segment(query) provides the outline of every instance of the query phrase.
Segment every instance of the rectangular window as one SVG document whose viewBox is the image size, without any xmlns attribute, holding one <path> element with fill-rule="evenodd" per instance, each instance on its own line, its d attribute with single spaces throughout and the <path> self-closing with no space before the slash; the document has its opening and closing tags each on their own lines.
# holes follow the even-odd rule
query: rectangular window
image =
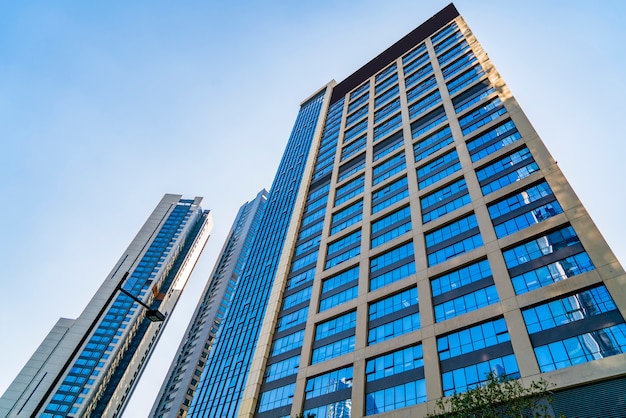
<svg viewBox="0 0 626 418">
<path fill-rule="evenodd" d="M 416 330 L 420 328 L 419 307 L 417 293 L 417 289 L 413 287 L 402 292 L 391 296 L 371 304 L 369 308 L 369 320 L 368 345 L 372 345 Z"/>
<path fill-rule="evenodd" d="M 374 142 L 376 142 L 388 134 L 402 125 L 402 117 L 400 113 L 399 113 L 394 116 L 388 119 L 377 126 L 374 127 Z"/>
<path fill-rule="evenodd" d="M 476 171 L 476 174 L 480 183 L 483 194 L 487 195 L 504 187 L 529 176 L 540 169 L 534 161 L 528 148 L 525 147 L 494 162 L 483 168 Z"/>
<path fill-rule="evenodd" d="M 491 85 L 489 81 L 485 80 L 468 89 L 463 93 L 458 95 L 453 99 L 453 103 L 456 113 L 459 113 L 468 108 L 481 101 L 496 91 Z"/>
<path fill-rule="evenodd" d="M 325 269 L 331 268 L 360 254 L 361 231 L 358 230 L 328 245 L 327 255 Z"/>
<path fill-rule="evenodd" d="M 407 92 L 407 100 L 409 104 L 410 104 L 419 98 L 425 93 L 437 85 L 434 75 L 433 75 L 422 82 Z"/>
<path fill-rule="evenodd" d="M 402 200 L 408 196 L 408 184 L 407 177 L 403 177 L 372 193 L 372 214 L 373 214 Z"/>
<path fill-rule="evenodd" d="M 460 75 L 450 81 L 446 83 L 450 96 L 457 92 L 472 84 L 476 82 L 485 75 L 484 71 L 481 66 L 477 64 L 464 72 Z"/>
<path fill-rule="evenodd" d="M 392 102 L 376 112 L 375 111 L 374 119 L 374 123 L 378 123 L 379 122 L 395 111 L 399 109 L 400 109 L 400 99 L 398 98 Z"/>
<path fill-rule="evenodd" d="M 366 402 L 366 414 L 367 416 L 381 413 L 411 406 L 421 403 L 426 402 L 427 398 L 426 393 L 426 384 L 424 379 L 420 379 L 395 386 L 368 393 L 368 402 Z"/>
<path fill-rule="evenodd" d="M 366 137 L 365 135 L 355 140 L 350 144 L 342 148 L 341 161 L 344 161 L 353 155 L 355 155 L 366 147 Z"/>
<path fill-rule="evenodd" d="M 432 193 L 427 195 L 421 199 L 422 219 L 424 224 L 436 219 L 449 213 L 470 203 L 471 199 L 468 192 L 465 179 L 461 178 L 455 182 L 448 185 Z"/>
<path fill-rule="evenodd" d="M 425 235 L 429 266 L 435 265 L 474 249 L 483 245 L 482 240 L 475 215 L 472 214 L 468 216 L 451 223 Z"/>
<path fill-rule="evenodd" d="M 411 62 L 407 65 L 404 66 L 404 71 L 405 77 L 409 75 L 419 68 L 420 67 L 429 62 L 429 55 L 426 53 Z"/>
<path fill-rule="evenodd" d="M 389 76 L 392 72 L 396 71 L 396 64 L 394 63 L 376 75 L 375 80 L 376 83 L 378 83 L 382 80 Z"/>
<path fill-rule="evenodd" d="M 352 311 L 338 317 L 328 320 L 317 325 L 315 335 L 315 342 L 350 329 L 354 329 L 356 322 L 356 311 Z"/>
<path fill-rule="evenodd" d="M 353 371 L 353 367 L 350 366 L 308 379 L 305 388 L 305 399 L 310 399 L 326 395 L 346 389 L 352 388 Z M 350 397 L 350 392 L 348 390 L 347 397 Z"/>
<path fill-rule="evenodd" d="M 336 189 L 335 206 L 339 206 L 341 204 L 362 193 L 364 189 L 364 174 L 354 179 Z"/>
<path fill-rule="evenodd" d="M 399 89 L 398 85 L 395 85 L 395 86 L 387 90 L 383 93 L 375 98 L 375 109 L 379 108 L 381 106 L 397 96 L 399 93 Z"/>
<path fill-rule="evenodd" d="M 379 183 L 396 174 L 402 171 L 406 168 L 405 155 L 404 153 L 401 153 L 387 160 L 383 163 L 373 168 L 373 185 L 379 184 Z"/>
<path fill-rule="evenodd" d="M 429 131 L 438 125 L 447 120 L 447 118 L 443 107 L 439 107 L 425 116 L 412 123 L 411 126 L 412 138 L 415 139 L 425 133 Z"/>
<path fill-rule="evenodd" d="M 369 92 L 365 93 L 367 94 L 364 94 L 350 103 L 348 107 L 348 114 L 350 114 L 356 109 L 369 100 Z"/>
<path fill-rule="evenodd" d="M 432 64 L 428 63 L 409 75 L 405 76 L 405 86 L 407 90 L 426 77 L 431 75 L 433 73 L 433 69 Z"/>
<path fill-rule="evenodd" d="M 319 312 L 322 312 L 354 299 L 358 296 L 358 285 L 355 285 L 346 289 L 325 297 L 320 300 L 320 305 Z"/>
<path fill-rule="evenodd" d="M 355 343 L 355 336 L 353 335 L 343 339 L 324 345 L 314 349 L 312 355 L 312 359 L 311 364 L 314 364 L 349 353 L 354 351 Z"/>
<path fill-rule="evenodd" d="M 346 122 L 346 127 L 349 127 L 359 120 L 367 115 L 369 110 L 367 105 L 364 106 L 358 109 L 347 117 Z"/>
<path fill-rule="evenodd" d="M 438 353 L 440 361 L 446 360 L 473 352 L 484 350 L 485 348 L 494 346 L 511 341 L 504 318 L 500 318 L 492 321 L 486 322 L 482 324 L 446 335 L 437 339 Z"/>
<path fill-rule="evenodd" d="M 434 49 L 436 54 L 438 55 L 452 45 L 459 42 L 458 41 L 459 39 L 463 39 L 463 37 L 462 33 L 458 30 L 457 31 L 447 37 L 446 39 L 439 43 L 435 45 Z"/>
<path fill-rule="evenodd" d="M 345 131 L 343 144 L 347 144 L 348 143 L 366 130 L 368 123 L 367 119 L 364 120 L 353 127 Z"/>
<path fill-rule="evenodd" d="M 375 381 L 406 372 L 423 368 L 424 362 L 421 344 L 398 350 L 367 360 L 365 373 L 367 382 Z"/>
<path fill-rule="evenodd" d="M 459 119 L 462 131 L 465 136 L 485 125 L 499 118 L 507 112 L 498 96 L 487 103 L 475 109 Z"/>
<path fill-rule="evenodd" d="M 439 62 L 441 67 L 443 67 L 448 63 L 452 61 L 466 52 L 470 50 L 469 45 L 465 39 L 458 44 L 444 53 L 437 58 Z"/>
<path fill-rule="evenodd" d="M 398 77 L 397 73 L 394 73 L 394 74 L 375 86 L 375 94 L 378 94 L 383 91 L 393 83 L 397 83 L 398 79 Z M 393 69 L 395 70 L 395 65 Z"/>
<path fill-rule="evenodd" d="M 473 163 L 521 139 L 521 135 L 517 130 L 512 121 L 509 120 L 474 138 L 467 141 L 467 146 Z"/>
<path fill-rule="evenodd" d="M 410 207 L 405 207 L 388 215 L 372 224 L 371 247 L 374 248 L 403 234 L 411 230 Z"/>
<path fill-rule="evenodd" d="M 266 368 L 265 375 L 265 381 L 269 382 L 283 378 L 288 376 L 297 374 L 299 366 L 300 360 L 300 355 L 296 355 L 298 356 L 291 357 L 287 359 L 270 365 Z"/>
<path fill-rule="evenodd" d="M 494 225 L 495 231 L 498 238 L 506 236 L 555 216 L 563 212 L 547 183 L 545 181 L 539 184 L 529 187 L 505 199 L 488 206 L 489 213 Z"/>
<path fill-rule="evenodd" d="M 293 383 L 288 385 L 269 390 L 261 394 L 258 407 L 260 413 L 278 408 L 292 403 L 295 387 L 295 383 Z"/>
<path fill-rule="evenodd" d="M 414 145 L 415 162 L 419 162 L 426 157 L 454 142 L 450 129 L 447 125 L 446 127 L 426 137 Z"/>
<path fill-rule="evenodd" d="M 418 183 L 419 189 L 422 189 L 436 182 L 461 169 L 461 164 L 456 149 L 455 149 L 423 166 L 417 169 Z"/>
<path fill-rule="evenodd" d="M 362 213 L 363 201 L 361 200 L 336 213 L 332 216 L 331 227 L 331 235 L 336 233 L 352 225 L 361 221 L 362 217 Z"/>
<path fill-rule="evenodd" d="M 459 72 L 463 70 L 477 62 L 477 59 L 475 55 L 472 51 L 470 51 L 442 69 L 442 73 L 445 79 L 447 79 L 455 75 Z"/>
<path fill-rule="evenodd" d="M 401 148 L 404 144 L 402 132 L 397 133 L 392 135 L 388 138 L 379 143 L 374 146 L 374 154 L 373 161 L 377 161 L 397 149 Z"/>
<path fill-rule="evenodd" d="M 274 341 L 271 352 L 271 356 L 275 356 L 292 350 L 301 347 L 303 342 L 304 334 L 305 330 L 300 330 L 294 333 L 278 339 Z"/>
<path fill-rule="evenodd" d="M 358 157 L 353 159 L 349 162 L 344 164 L 345 165 L 340 166 L 338 174 L 337 182 L 341 182 L 345 180 L 360 171 L 365 167 L 365 154 Z"/>
<path fill-rule="evenodd" d="M 402 58 L 402 63 L 405 65 L 412 60 L 421 55 L 425 53 L 426 53 L 426 45 L 423 43 L 411 51 Z"/>
<path fill-rule="evenodd" d="M 357 97 L 369 89 L 369 81 L 367 81 L 367 82 L 356 89 L 350 93 L 350 100 L 351 100 Z"/>
<path fill-rule="evenodd" d="M 513 285 L 517 294 L 522 294 L 583 273 L 593 270 L 594 266 L 586 252 L 582 252 L 548 264 L 543 266 L 511 277 Z"/>
<path fill-rule="evenodd" d="M 437 104 L 441 102 L 442 99 L 438 90 L 436 90 L 413 104 L 409 106 L 409 118 L 412 119 L 422 114 Z"/>
<path fill-rule="evenodd" d="M 312 286 L 309 286 L 295 293 L 289 295 L 284 298 L 283 305 L 282 309 L 285 310 L 297 305 L 310 299 Z"/>
<path fill-rule="evenodd" d="M 464 392 L 477 386 L 487 381 L 487 378 L 490 373 L 494 373 L 498 377 L 520 378 L 519 369 L 514 354 L 510 354 L 505 356 L 493 358 L 482 362 L 451 370 L 442 373 L 442 383 L 444 396 L 449 396 L 457 393 Z"/>
<path fill-rule="evenodd" d="M 412 241 L 371 259 L 370 264 L 370 290 L 372 291 L 409 276 L 415 273 L 415 269 L 414 250 Z"/>
</svg>

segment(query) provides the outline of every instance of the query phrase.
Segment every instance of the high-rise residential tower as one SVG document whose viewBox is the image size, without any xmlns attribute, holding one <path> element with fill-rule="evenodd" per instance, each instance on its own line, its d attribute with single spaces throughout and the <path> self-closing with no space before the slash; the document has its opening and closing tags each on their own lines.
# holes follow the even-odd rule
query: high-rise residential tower
<svg viewBox="0 0 626 418">
<path fill-rule="evenodd" d="M 526 384 L 543 377 L 556 384 L 554 410 L 569 416 L 626 416 L 626 275 L 555 162 L 473 34 L 453 5 L 448 6 L 338 84 L 332 82 L 303 102 L 269 198 L 268 209 L 257 236 L 273 237 L 254 246 L 221 335 L 215 346 L 190 411 L 191 416 L 292 417 L 301 412 L 313 412 L 317 417 L 422 416 L 434 411 L 435 400 L 484 382 L 488 373 L 522 378 Z"/>
<path fill-rule="evenodd" d="M 202 198 L 184 199 L 180 195 L 166 194 L 162 199 L 79 317 L 75 319 L 60 319 L 0 399 L 0 417 L 115 417 L 121 414 L 150 355 L 209 237 L 212 226 L 212 215 L 199 206 Z"/>
<path fill-rule="evenodd" d="M 255 199 L 242 205 L 238 212 L 224 245 L 187 329 L 161 388 L 149 417 L 184 417 L 188 410 L 213 342 L 217 335 L 222 321 L 226 315 L 256 234 L 267 203 L 267 191 L 261 190 Z"/>
</svg>

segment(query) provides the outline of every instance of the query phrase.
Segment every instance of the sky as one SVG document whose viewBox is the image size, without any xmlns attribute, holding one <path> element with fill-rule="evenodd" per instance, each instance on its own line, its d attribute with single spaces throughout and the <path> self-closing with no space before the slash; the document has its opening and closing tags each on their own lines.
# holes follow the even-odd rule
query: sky
<svg viewBox="0 0 626 418">
<path fill-rule="evenodd" d="M 165 192 L 204 197 L 203 208 L 212 210 L 215 223 L 211 239 L 137 387 L 124 417 L 146 417 L 239 207 L 271 184 L 301 102 L 332 79 L 339 82 L 449 3 L 441 0 L 346 0 L 186 1 L 87 2 L 70 0 L 0 3 L 0 230 L 5 238 L 0 241 L 0 336 L 0 394 L 4 392 L 59 317 L 74 318 L 79 315 Z M 622 23 L 626 2 L 569 0 L 460 0 L 455 3 L 577 193 L 618 258 L 626 263 L 626 224 L 622 217 L 626 203 L 623 169 L 626 147 L 623 126 L 626 91 L 626 28 Z"/>
</svg>

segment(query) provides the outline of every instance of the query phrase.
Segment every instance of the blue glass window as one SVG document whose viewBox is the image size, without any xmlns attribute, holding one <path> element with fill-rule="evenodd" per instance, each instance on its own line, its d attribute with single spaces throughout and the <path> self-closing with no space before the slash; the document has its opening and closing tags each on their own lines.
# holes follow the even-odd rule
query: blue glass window
<svg viewBox="0 0 626 418">
<path fill-rule="evenodd" d="M 274 341 L 271 352 L 271 356 L 275 356 L 289 351 L 301 347 L 303 342 L 304 334 L 305 330 L 301 330 L 294 333 L 281 338 Z"/>
<path fill-rule="evenodd" d="M 289 278 L 287 285 L 287 290 L 293 289 L 307 282 L 312 281 L 315 275 L 315 271 L 316 269 L 314 265 L 313 267 L 303 272 Z"/>
<path fill-rule="evenodd" d="M 443 67 L 449 62 L 460 56 L 466 52 L 470 50 L 469 45 L 465 39 L 458 44 L 444 53 L 437 58 L 439 62 L 441 67 Z"/>
<path fill-rule="evenodd" d="M 405 244 L 371 259 L 370 264 L 370 290 L 374 290 L 409 276 L 415 273 L 415 269 L 414 250 L 412 241 Z"/>
<path fill-rule="evenodd" d="M 396 64 L 394 63 L 376 75 L 375 80 L 376 83 L 378 83 L 382 80 L 389 76 L 392 72 L 396 71 Z"/>
<path fill-rule="evenodd" d="M 357 97 L 369 89 L 369 81 L 368 81 L 350 93 L 350 100 L 351 100 Z"/>
<path fill-rule="evenodd" d="M 400 113 L 399 113 L 394 116 L 381 123 L 380 125 L 374 127 L 374 142 L 375 142 L 386 136 L 388 134 L 402 125 L 402 117 Z"/>
<path fill-rule="evenodd" d="M 376 112 L 375 111 L 374 119 L 374 123 L 378 123 L 392 113 L 400 108 L 400 99 L 398 98 L 389 104 L 385 106 Z"/>
<path fill-rule="evenodd" d="M 304 416 L 308 416 L 309 414 L 314 417 L 340 417 L 351 418 L 352 403 L 350 398 L 346 399 L 305 410 L 303 413 Z M 290 418 L 288 417 L 281 417 L 284 418 Z"/>
<path fill-rule="evenodd" d="M 536 347 L 534 349 L 541 372 L 547 372 L 619 354 L 626 352 L 626 323 L 622 323 L 575 336 Z"/>
<path fill-rule="evenodd" d="M 500 159 L 483 168 L 476 171 L 476 174 L 480 183 L 483 194 L 487 195 L 506 186 L 529 176 L 540 169 L 534 161 L 528 148 L 524 148 Z"/>
<path fill-rule="evenodd" d="M 345 131 L 343 144 L 347 144 L 348 143 L 366 130 L 368 123 L 367 119 L 365 119 L 353 127 Z"/>
<path fill-rule="evenodd" d="M 423 58 L 422 54 L 426 53 L 426 45 L 423 43 L 405 55 L 402 59 L 403 65 L 405 65 L 417 57 L 421 55 Z"/>
<path fill-rule="evenodd" d="M 386 103 L 390 100 L 395 97 L 399 94 L 399 89 L 398 85 L 395 85 L 395 86 L 387 90 L 380 95 L 375 98 L 375 108 L 379 108 L 382 105 Z"/>
<path fill-rule="evenodd" d="M 458 26 L 454 22 L 449 25 L 441 30 L 437 34 L 433 35 L 431 39 L 433 44 L 436 44 L 458 29 Z"/>
<path fill-rule="evenodd" d="M 408 197 L 408 182 L 406 177 L 403 177 L 374 192 L 372 195 L 372 214 L 374 214 L 385 208 L 390 206 Z"/>
<path fill-rule="evenodd" d="M 369 382 L 385 378 L 424 367 L 424 362 L 421 344 L 397 350 L 368 360 L 366 361 L 366 381 Z"/>
<path fill-rule="evenodd" d="M 368 345 L 372 345 L 419 329 L 420 323 L 418 304 L 417 289 L 413 287 L 402 292 L 391 296 L 371 304 L 369 308 L 369 320 Z"/>
<path fill-rule="evenodd" d="M 546 235 L 525 243 L 503 252 L 504 257 L 506 264 L 509 269 L 525 264 L 531 261 L 542 257 L 546 255 L 555 253 L 567 247 L 579 245 L 580 241 L 571 225 L 567 227 L 557 230 Z"/>
<path fill-rule="evenodd" d="M 422 189 L 436 182 L 461 169 L 461 164 L 456 149 L 450 152 L 445 154 L 440 157 L 421 167 L 417 171 L 419 189 Z"/>
<path fill-rule="evenodd" d="M 284 299 L 283 305 L 282 309 L 285 310 L 290 308 L 310 299 L 312 286 L 309 286 L 297 292 L 287 296 Z"/>
<path fill-rule="evenodd" d="M 510 337 L 508 333 L 504 318 L 494 320 L 444 336 L 437 339 L 439 359 L 442 361 L 448 359 L 484 349 L 484 348 L 493 346 L 510 341 Z"/>
<path fill-rule="evenodd" d="M 517 130 L 513 122 L 509 120 L 490 130 L 472 139 L 467 142 L 467 147 L 469 151 L 473 162 L 475 162 L 511 144 L 520 139 L 521 135 Z"/>
<path fill-rule="evenodd" d="M 405 207 L 388 215 L 372 224 L 371 245 L 374 248 L 411 230 L 410 207 Z"/>
<path fill-rule="evenodd" d="M 259 412 L 262 412 L 275 409 L 292 403 L 295 387 L 295 383 L 293 383 L 288 385 L 269 390 L 265 392 L 261 393 L 258 408 Z"/>
<path fill-rule="evenodd" d="M 366 137 L 365 135 L 357 139 L 347 146 L 343 147 L 341 157 L 341 162 L 356 154 L 364 149 L 366 145 Z"/>
<path fill-rule="evenodd" d="M 315 335 L 315 341 L 317 341 L 334 335 L 347 330 L 354 328 L 356 323 L 356 311 L 353 311 L 329 320 L 328 320 L 317 325 Z"/>
<path fill-rule="evenodd" d="M 461 178 L 455 182 L 448 185 L 422 198 L 421 203 L 422 215 L 423 223 L 427 223 L 449 213 L 470 203 L 471 199 L 468 192 L 465 179 Z"/>
<path fill-rule="evenodd" d="M 440 322 L 481 308 L 490 305 L 499 301 L 498 295 L 495 285 L 492 285 L 464 294 L 460 296 L 435 305 L 434 308 L 436 322 Z"/>
<path fill-rule="evenodd" d="M 360 171 L 365 167 L 365 153 L 358 157 L 353 159 L 349 162 L 344 164 L 345 165 L 340 166 L 337 181 L 338 182 L 345 180 Z"/>
<path fill-rule="evenodd" d="M 350 366 L 308 379 L 305 388 L 305 398 L 309 399 L 322 396 L 352 387 L 353 371 L 353 367 Z"/>
<path fill-rule="evenodd" d="M 453 104 L 457 114 L 468 108 L 481 101 L 496 91 L 491 85 L 488 80 L 486 80 L 471 87 L 461 94 L 457 95 L 453 100 Z M 453 67 L 451 66 L 446 68 Z"/>
<path fill-rule="evenodd" d="M 487 103 L 475 109 L 459 119 L 463 135 L 467 135 L 488 123 L 497 119 L 502 115 L 506 114 L 506 110 L 498 96 Z"/>
<path fill-rule="evenodd" d="M 477 62 L 477 59 L 475 55 L 471 50 L 469 52 L 452 63 L 448 65 L 442 69 L 442 73 L 445 79 L 447 79 L 457 74 L 458 72 L 463 70 Z"/>
<path fill-rule="evenodd" d="M 320 301 L 320 305 L 319 312 L 322 312 L 354 299 L 358 296 L 358 285 L 355 285 L 332 295 L 324 297 L 324 295 Z"/>
<path fill-rule="evenodd" d="M 343 339 L 324 345 L 314 349 L 313 351 L 311 364 L 314 364 L 349 353 L 354 351 L 355 343 L 355 336 L 353 335 Z"/>
<path fill-rule="evenodd" d="M 357 266 L 343 272 L 330 277 L 324 280 L 322 284 L 322 293 L 328 292 L 334 289 L 344 285 L 348 283 L 358 281 L 359 271 L 359 267 Z"/>
<path fill-rule="evenodd" d="M 543 221 L 563 212 L 547 183 L 545 181 L 537 185 L 529 187 L 521 191 L 510 197 L 496 203 L 488 207 L 494 226 L 497 237 L 501 238 L 528 227 Z"/>
<path fill-rule="evenodd" d="M 437 90 L 412 104 L 409 107 L 409 118 L 412 119 L 420 115 L 428 110 L 437 104 L 441 102 L 441 98 L 440 94 L 438 90 Z"/>
<path fill-rule="evenodd" d="M 472 214 L 466 217 L 449 224 L 425 235 L 429 266 L 437 264 L 476 248 L 482 246 L 482 239 L 478 230 L 478 224 L 475 215 Z"/>
<path fill-rule="evenodd" d="M 358 230 L 328 245 L 327 258 L 325 266 L 326 269 L 333 267 L 360 254 L 361 231 Z"/>
<path fill-rule="evenodd" d="M 409 104 L 410 104 L 419 98 L 425 93 L 435 87 L 437 83 L 434 75 L 428 78 L 407 92 L 407 100 Z"/>
<path fill-rule="evenodd" d="M 444 396 L 448 396 L 465 391 L 487 381 L 488 374 L 493 373 L 497 376 L 506 376 L 512 378 L 520 378 L 519 369 L 514 354 L 509 355 L 495 358 L 475 364 L 445 372 L 442 373 L 442 379 Z"/>
<path fill-rule="evenodd" d="M 394 74 L 375 86 L 375 94 L 377 94 L 381 92 L 387 88 L 389 86 L 394 83 L 397 83 L 398 79 L 398 77 L 397 73 L 394 73 Z M 393 68 L 395 71 L 395 64 Z"/>
<path fill-rule="evenodd" d="M 361 96 L 350 103 L 348 109 L 348 114 L 350 114 L 356 109 L 360 107 L 361 105 L 369 100 L 369 92 L 367 92 L 367 93 Z"/>
<path fill-rule="evenodd" d="M 433 67 L 429 62 L 427 64 L 420 68 L 416 71 L 409 75 L 405 76 L 405 86 L 407 90 L 427 76 L 431 75 L 433 71 Z M 410 67 L 414 67 L 412 64 Z"/>
<path fill-rule="evenodd" d="M 426 137 L 414 145 L 415 161 L 416 163 L 428 156 L 454 142 L 450 129 L 447 125 L 446 127 Z"/>
<path fill-rule="evenodd" d="M 391 152 L 402 147 L 404 143 L 403 139 L 402 132 L 397 133 L 392 135 L 388 138 L 382 141 L 374 146 L 374 154 L 373 161 L 376 161 L 391 153 Z"/>
<path fill-rule="evenodd" d="M 459 42 L 458 41 L 459 39 L 463 39 L 463 37 L 462 33 L 458 30 L 452 34 L 446 38 L 446 39 L 439 43 L 435 45 L 434 49 L 436 53 L 438 55 L 443 51 L 448 48 L 452 45 Z"/>
<path fill-rule="evenodd" d="M 618 309 L 605 286 L 600 286 L 588 290 L 559 299 L 531 308 L 522 311 L 529 335 L 567 324 L 573 322 L 584 320 Z"/>
<path fill-rule="evenodd" d="M 367 105 L 365 105 L 357 110 L 353 113 L 348 116 L 346 122 L 346 127 L 350 127 L 351 125 L 367 115 L 369 110 Z"/>
<path fill-rule="evenodd" d="M 297 374 L 299 366 L 300 360 L 300 354 L 282 361 L 268 365 L 265 372 L 265 381 L 269 382 L 283 378 L 288 376 Z"/>
<path fill-rule="evenodd" d="M 426 402 L 427 398 L 426 393 L 426 384 L 424 379 L 414 381 L 410 382 L 368 393 L 366 400 L 366 414 L 367 416 L 381 413 L 411 406 L 421 403 Z"/>
<path fill-rule="evenodd" d="M 381 164 L 373 168 L 373 185 L 376 185 L 397 173 L 401 172 L 406 168 L 405 155 L 404 153 L 400 153 Z"/>
<path fill-rule="evenodd" d="M 511 277 L 516 294 L 520 294 L 528 292 L 586 272 L 594 269 L 593 264 L 585 251 L 557 261 Z"/>
<path fill-rule="evenodd" d="M 331 231 L 331 235 L 344 229 L 358 222 L 362 219 L 362 213 L 363 201 L 361 200 L 336 213 L 332 216 Z"/>
<path fill-rule="evenodd" d="M 434 128 L 443 122 L 447 120 L 447 118 L 443 107 L 439 107 L 411 124 L 412 139 L 415 139 Z"/>
<path fill-rule="evenodd" d="M 298 236 L 298 240 L 302 240 L 306 238 L 314 235 L 322 231 L 323 225 L 323 220 L 320 220 L 320 221 L 312 225 L 305 229 L 301 230 Z"/>
<path fill-rule="evenodd" d="M 477 64 L 476 65 L 450 81 L 447 85 L 448 90 L 451 96 L 452 95 L 457 92 L 474 83 L 484 76 L 484 71 L 481 66 Z"/>
<path fill-rule="evenodd" d="M 364 189 L 364 175 L 362 175 L 337 188 L 336 190 L 335 207 L 362 193 Z"/>
</svg>

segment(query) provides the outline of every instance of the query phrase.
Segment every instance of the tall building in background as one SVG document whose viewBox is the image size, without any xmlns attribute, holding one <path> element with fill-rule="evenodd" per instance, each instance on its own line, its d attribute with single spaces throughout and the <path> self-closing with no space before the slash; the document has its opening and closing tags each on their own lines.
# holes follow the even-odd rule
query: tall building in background
<svg viewBox="0 0 626 418">
<path fill-rule="evenodd" d="M 543 377 L 556 384 L 554 410 L 569 416 L 626 416 L 626 275 L 497 71 L 454 5 L 449 5 L 340 83 L 330 83 L 303 103 L 269 196 L 267 210 L 221 334 L 212 351 L 190 411 L 192 417 L 292 417 L 301 412 L 313 412 L 318 417 L 362 417 L 393 411 L 384 416 L 423 416 L 434 411 L 435 399 L 465 390 L 485 380 L 488 372 L 522 378 L 525 384 Z"/>
<path fill-rule="evenodd" d="M 241 274 L 249 254 L 267 204 L 267 191 L 261 190 L 254 200 L 241 206 L 224 245 L 194 313 L 189 325 L 151 411 L 150 417 L 182 417 L 186 415 L 214 340 L 227 313 Z"/>
<path fill-rule="evenodd" d="M 162 199 L 78 319 L 60 319 L 7 390 L 0 400 L 0 417 L 115 417 L 121 414 L 150 355 L 209 237 L 212 226 L 212 215 L 199 207 L 202 198 L 187 200 L 178 195 L 166 194 Z"/>
</svg>

